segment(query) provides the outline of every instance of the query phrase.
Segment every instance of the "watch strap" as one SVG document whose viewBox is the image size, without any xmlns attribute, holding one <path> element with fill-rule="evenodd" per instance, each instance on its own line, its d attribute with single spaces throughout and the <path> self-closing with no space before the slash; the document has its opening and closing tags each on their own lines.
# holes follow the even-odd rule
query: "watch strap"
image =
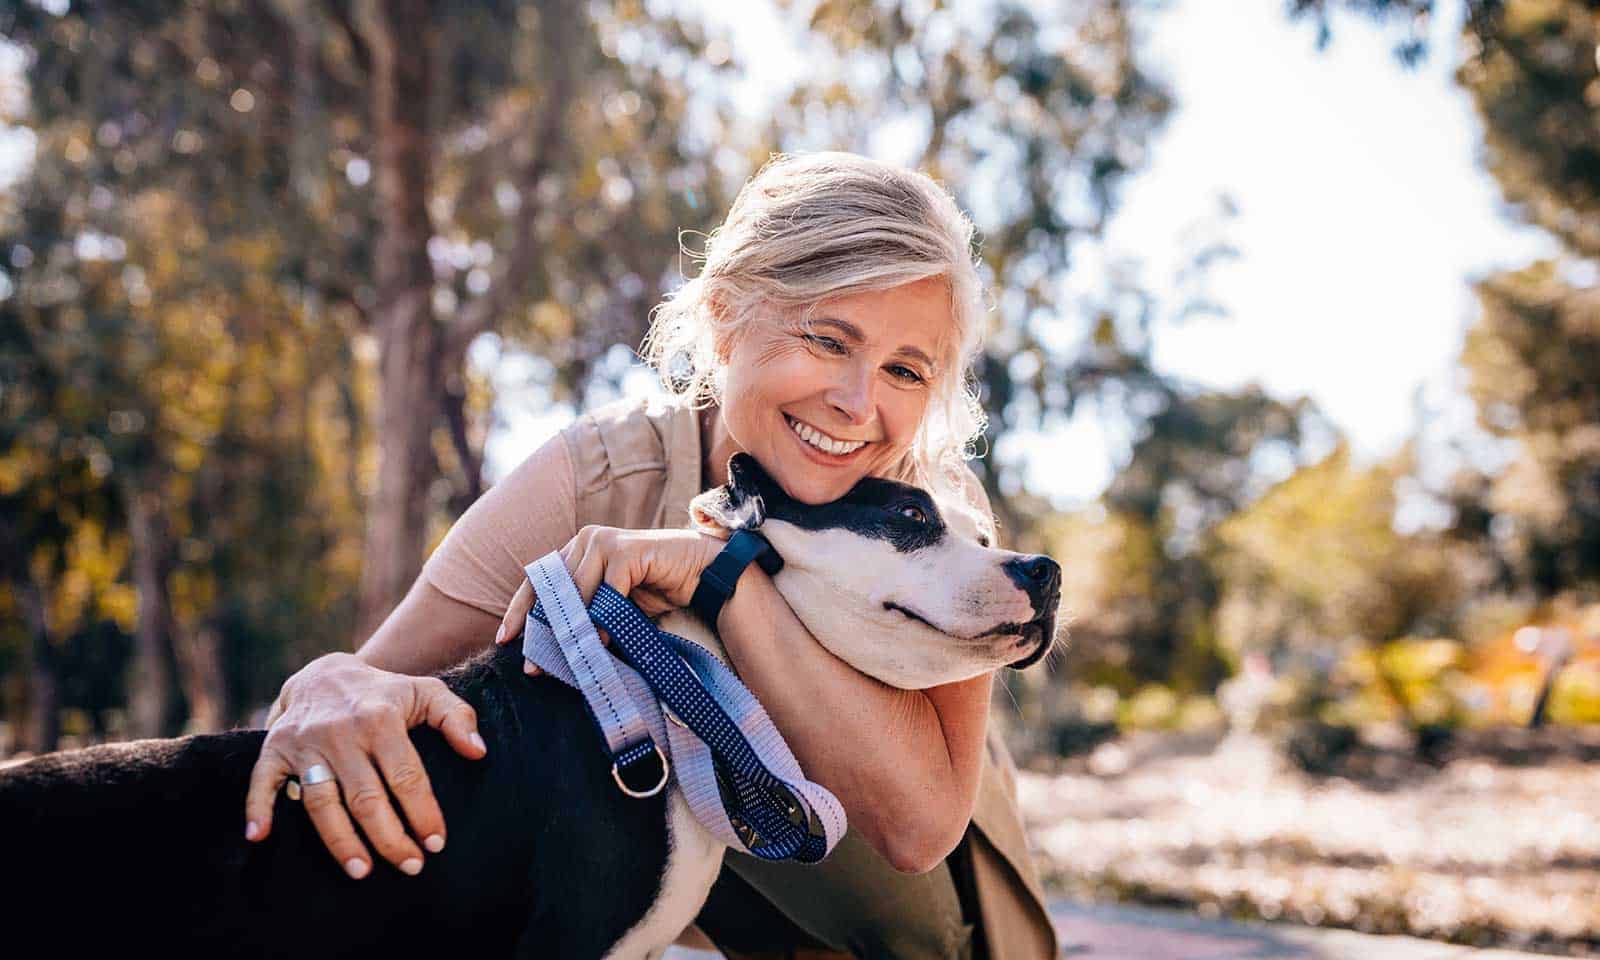
<svg viewBox="0 0 1600 960">
<path fill-rule="evenodd" d="M 733 532 L 723 549 L 701 575 L 690 604 L 691 608 L 705 624 L 715 630 L 721 609 L 733 594 L 739 579 L 748 565 L 754 560 L 770 577 L 782 570 L 783 560 L 765 537 L 753 530 L 741 529 Z"/>
</svg>

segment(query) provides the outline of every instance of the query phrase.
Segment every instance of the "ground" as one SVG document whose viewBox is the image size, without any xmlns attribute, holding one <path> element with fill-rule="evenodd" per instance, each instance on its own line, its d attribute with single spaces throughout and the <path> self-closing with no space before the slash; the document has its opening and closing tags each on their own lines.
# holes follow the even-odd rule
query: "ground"
<svg viewBox="0 0 1600 960">
<path fill-rule="evenodd" d="M 1120 901 L 1183 907 L 1199 920 L 1248 917 L 1383 933 L 1403 933 L 1462 944 L 1548 951 L 1577 956 L 1600 956 L 1600 764 L 1553 755 L 1531 765 L 1502 757 L 1467 756 L 1437 764 L 1407 763 L 1395 771 L 1373 770 L 1362 776 L 1311 776 L 1294 767 L 1267 741 L 1252 737 L 1213 739 L 1152 736 L 1106 743 L 1089 756 L 1049 773 L 1023 772 L 1018 789 L 1031 840 L 1052 891 L 1078 903 Z"/>
</svg>

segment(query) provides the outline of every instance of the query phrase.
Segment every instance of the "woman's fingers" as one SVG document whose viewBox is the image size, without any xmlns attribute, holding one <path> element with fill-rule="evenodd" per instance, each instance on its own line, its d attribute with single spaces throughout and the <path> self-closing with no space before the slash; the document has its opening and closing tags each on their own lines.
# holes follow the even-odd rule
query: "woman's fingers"
<svg viewBox="0 0 1600 960">
<path fill-rule="evenodd" d="M 431 784 L 417 754 L 408 739 L 403 746 L 390 749 L 379 749 L 376 754 L 379 767 L 390 790 L 399 802 L 412 836 L 420 838 L 423 847 L 430 853 L 439 853 L 445 846 L 444 818 L 431 788 Z M 400 868 L 406 869 L 403 860 Z"/>
<path fill-rule="evenodd" d="M 496 634 L 495 643 L 502 645 L 522 634 L 525 621 L 534 604 L 536 598 L 531 583 L 524 578 L 513 596 Z"/>
<path fill-rule="evenodd" d="M 360 782 L 348 763 L 337 767 L 330 762 L 323 765 L 334 768 L 334 779 L 311 784 L 302 783 L 300 788 L 301 802 L 325 846 L 349 876 L 359 880 L 371 872 L 371 857 L 355 830 L 345 805 L 345 781 Z M 317 761 L 307 757 L 299 773 L 303 775 Z M 371 779 L 376 779 L 375 772 L 370 774 Z"/>
<path fill-rule="evenodd" d="M 293 771 L 281 752 L 273 746 L 270 733 L 251 774 L 245 804 L 246 820 L 245 837 L 251 841 L 259 841 L 267 836 L 271 828 L 273 811 L 278 791 Z"/>
<path fill-rule="evenodd" d="M 592 601 L 595 592 L 602 581 L 606 580 L 611 542 L 609 537 L 597 532 L 583 539 L 576 546 L 573 556 L 566 557 L 567 565 L 582 600 L 586 604 Z M 619 558 L 608 565 L 620 568 L 624 565 Z"/>
<path fill-rule="evenodd" d="M 423 722 L 439 730 L 457 752 L 470 759 L 478 759 L 487 754 L 486 744 L 477 729 L 477 717 L 474 708 L 465 700 L 458 696 L 441 680 L 435 677 L 418 678 L 414 690 L 414 703 L 407 721 L 408 728 Z"/>
<path fill-rule="evenodd" d="M 443 817 L 432 795 L 428 778 L 408 737 L 401 736 L 399 743 L 388 739 L 375 740 L 372 755 L 349 753 L 334 758 L 339 765 L 336 774 L 345 807 L 379 855 L 407 875 L 417 875 L 423 868 L 423 852 L 406 828 L 390 799 L 390 791 L 394 793 L 418 837 L 437 837 L 436 844 L 443 849 Z"/>
</svg>

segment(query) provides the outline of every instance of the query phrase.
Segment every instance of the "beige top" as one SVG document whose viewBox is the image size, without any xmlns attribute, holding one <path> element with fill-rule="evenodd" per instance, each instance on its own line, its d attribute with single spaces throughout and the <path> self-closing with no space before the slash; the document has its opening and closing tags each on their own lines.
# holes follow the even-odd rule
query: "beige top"
<svg viewBox="0 0 1600 960">
<path fill-rule="evenodd" d="M 459 519 L 425 564 L 422 575 L 441 593 L 499 618 L 522 580 L 522 566 L 565 544 L 583 525 L 600 524 L 630 529 L 676 528 L 689 526 L 688 502 L 700 491 L 703 455 L 699 416 L 684 406 L 663 402 L 625 401 L 582 416 L 483 495 Z M 1015 797 L 1015 774 L 1008 754 L 997 737 L 989 738 L 972 821 L 982 842 L 974 842 L 972 855 L 985 936 L 993 958 L 1053 957 L 1057 951 L 1034 866 L 1028 853 Z M 571 484 L 548 483 L 545 479 L 558 470 L 571 470 Z"/>
</svg>

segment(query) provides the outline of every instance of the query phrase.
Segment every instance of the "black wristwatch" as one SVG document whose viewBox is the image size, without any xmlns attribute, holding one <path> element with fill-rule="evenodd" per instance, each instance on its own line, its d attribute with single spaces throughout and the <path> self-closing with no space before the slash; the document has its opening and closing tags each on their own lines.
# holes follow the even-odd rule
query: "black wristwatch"
<svg viewBox="0 0 1600 960">
<path fill-rule="evenodd" d="M 750 562 L 755 561 L 770 576 L 776 575 L 783 567 L 783 560 L 764 536 L 752 530 L 742 529 L 734 532 L 716 558 L 703 571 L 691 601 L 691 607 L 704 623 L 715 631 L 721 609 L 734 592 L 738 580 Z"/>
</svg>

